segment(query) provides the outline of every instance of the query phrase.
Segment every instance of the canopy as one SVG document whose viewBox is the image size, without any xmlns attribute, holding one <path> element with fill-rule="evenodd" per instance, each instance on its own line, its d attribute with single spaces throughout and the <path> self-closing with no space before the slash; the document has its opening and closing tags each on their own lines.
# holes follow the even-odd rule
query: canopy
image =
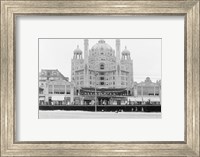
<svg viewBox="0 0 200 157">
<path fill-rule="evenodd" d="M 45 100 L 45 97 L 44 96 L 40 96 L 39 99 L 40 100 Z"/>
<path fill-rule="evenodd" d="M 126 90 L 126 88 L 97 88 L 96 91 L 99 92 L 107 92 L 105 93 L 109 92 L 113 92 L 111 93 L 118 92 L 116 93 L 121 92 L 125 92 Z M 95 92 L 95 88 L 81 88 L 81 91 L 86 92 Z"/>
<path fill-rule="evenodd" d="M 52 96 L 52 100 L 57 101 L 63 101 L 64 100 L 64 96 L 56 95 L 58 96 Z"/>
<path fill-rule="evenodd" d="M 140 96 L 136 96 L 138 97 L 128 97 L 128 102 L 129 100 L 132 101 L 145 101 L 146 102 L 150 100 L 152 102 L 160 102 L 160 97 L 158 96 L 142 96 L 144 97 Z"/>
</svg>

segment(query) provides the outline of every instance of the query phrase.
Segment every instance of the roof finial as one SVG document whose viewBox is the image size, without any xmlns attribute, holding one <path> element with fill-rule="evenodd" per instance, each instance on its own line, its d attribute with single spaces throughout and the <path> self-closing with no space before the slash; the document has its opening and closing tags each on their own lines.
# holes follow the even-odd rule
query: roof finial
<svg viewBox="0 0 200 157">
<path fill-rule="evenodd" d="M 125 46 L 125 49 L 127 49 L 127 46 Z"/>
<path fill-rule="evenodd" d="M 79 48 L 79 45 L 77 45 L 77 48 Z"/>
</svg>

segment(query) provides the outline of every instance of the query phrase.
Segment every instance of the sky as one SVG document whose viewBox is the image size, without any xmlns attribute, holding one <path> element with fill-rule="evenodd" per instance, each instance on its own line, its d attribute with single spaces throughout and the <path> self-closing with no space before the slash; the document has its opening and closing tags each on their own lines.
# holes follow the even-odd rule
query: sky
<svg viewBox="0 0 200 157">
<path fill-rule="evenodd" d="M 137 38 L 139 39 L 120 39 L 121 45 L 121 52 L 127 47 L 131 54 L 131 58 L 133 61 L 133 73 L 134 81 L 139 82 L 144 81 L 146 77 L 150 77 L 152 81 L 161 80 L 161 65 L 162 39 L 154 38 L 156 39 L 143 39 Z M 84 52 L 84 39 L 69 39 L 65 38 L 55 39 L 49 38 L 47 39 L 39 39 L 39 72 L 42 69 L 58 69 L 63 75 L 67 77 L 71 80 L 71 60 L 73 57 L 73 52 L 79 44 L 79 48 Z M 115 39 L 104 38 L 105 42 L 111 46 L 115 50 Z M 94 45 L 101 39 L 89 39 L 89 49 L 91 49 L 93 45 Z M 84 58 L 84 53 L 83 56 Z"/>
</svg>

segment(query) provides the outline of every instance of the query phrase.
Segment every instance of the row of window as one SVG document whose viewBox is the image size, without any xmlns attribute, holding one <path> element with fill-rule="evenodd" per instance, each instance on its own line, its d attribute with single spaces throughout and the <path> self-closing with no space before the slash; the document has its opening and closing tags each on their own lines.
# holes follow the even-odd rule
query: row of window
<svg viewBox="0 0 200 157">
<path fill-rule="evenodd" d="M 159 87 L 151 86 L 152 87 L 148 86 L 150 87 L 138 87 L 137 90 L 139 93 L 147 94 L 148 93 L 159 93 L 159 89 L 160 91 Z"/>
<path fill-rule="evenodd" d="M 58 72 L 56 71 L 43 71 L 42 70 L 41 75 L 48 75 L 48 76 L 52 75 L 53 76 L 57 76 L 58 74 Z"/>
<path fill-rule="evenodd" d="M 53 91 L 55 92 L 52 91 L 47 92 L 50 94 L 70 94 L 71 92 L 70 91 L 66 91 L 66 93 L 62 91 Z"/>
<path fill-rule="evenodd" d="M 127 82 L 121 82 L 121 85 L 125 86 L 126 85 L 127 86 L 128 85 Z"/>
<path fill-rule="evenodd" d="M 100 82 L 102 81 L 98 82 L 97 81 L 96 85 L 115 85 L 115 82 Z M 95 82 L 90 81 L 90 85 L 95 85 Z"/>
<path fill-rule="evenodd" d="M 122 66 L 121 65 L 121 70 L 128 70 L 128 67 Z"/>
<path fill-rule="evenodd" d="M 84 67 L 84 65 L 80 65 L 82 66 L 78 66 L 72 67 L 72 71 L 73 70 L 83 69 Z"/>
<path fill-rule="evenodd" d="M 72 66 L 75 65 L 83 64 L 84 62 L 84 60 L 80 60 L 76 62 L 74 62 L 76 61 L 72 62 Z"/>
<path fill-rule="evenodd" d="M 78 85 L 83 85 L 85 83 L 82 81 L 79 82 L 78 80 L 76 83 L 76 85 L 80 86 Z"/>
<path fill-rule="evenodd" d="M 62 78 L 58 77 L 48 77 L 50 78 L 46 77 L 39 77 L 39 81 L 40 79 L 42 81 L 43 79 L 43 81 L 48 79 L 52 81 L 55 80 L 62 80 Z"/>
<path fill-rule="evenodd" d="M 75 80 L 80 80 L 78 79 L 83 80 L 84 78 L 84 76 L 82 74 L 79 78 L 79 76 L 74 77 L 77 79 Z"/>
<path fill-rule="evenodd" d="M 121 75 L 128 76 L 128 72 L 123 72 L 122 70 Z"/>
<path fill-rule="evenodd" d="M 78 71 L 77 70 L 76 75 L 79 75 L 84 74 L 84 71 Z M 73 74 L 74 74 L 74 73 L 73 72 Z"/>
<path fill-rule="evenodd" d="M 94 79 L 99 80 L 115 80 L 115 76 L 111 77 L 107 77 L 101 76 L 95 78 L 95 76 L 90 76 L 90 80 L 96 80 Z"/>
<path fill-rule="evenodd" d="M 90 55 L 94 56 L 95 55 L 102 55 L 113 56 L 113 54 L 114 56 L 113 51 L 107 51 L 104 50 L 100 51 L 98 53 L 98 51 L 90 53 Z"/>
<path fill-rule="evenodd" d="M 126 80 L 127 82 L 127 77 L 123 77 L 122 75 L 121 80 Z"/>
<path fill-rule="evenodd" d="M 65 88 L 70 89 L 72 87 L 70 85 L 56 84 L 52 85 L 50 85 L 47 87 L 52 88 L 54 87 L 54 89 L 57 88 L 63 88 L 67 87 Z"/>
<path fill-rule="evenodd" d="M 115 75 L 115 72 L 107 72 L 109 73 L 103 72 L 99 72 L 98 75 L 103 75 L 107 76 L 112 75 L 110 76 Z M 89 71 L 89 75 L 90 74 L 94 75 L 96 73 L 92 71 Z"/>
<path fill-rule="evenodd" d="M 105 70 L 106 69 L 111 70 L 115 70 L 117 68 L 114 66 L 108 66 L 106 67 L 105 65 L 101 64 L 100 65 L 98 69 L 100 70 Z M 92 69 L 97 69 L 94 65 L 89 65 L 89 68 Z"/>
<path fill-rule="evenodd" d="M 109 61 L 113 63 L 117 62 L 116 61 L 116 59 L 112 57 L 107 58 L 109 57 L 102 57 L 100 56 L 98 57 L 93 58 L 93 57 L 89 59 L 89 62 L 102 61 Z"/>
<path fill-rule="evenodd" d="M 64 86 L 66 85 L 56 85 L 52 86 L 54 85 L 49 85 L 48 92 L 50 94 L 70 94 L 70 89 L 71 91 L 70 86 L 71 85 Z"/>
</svg>

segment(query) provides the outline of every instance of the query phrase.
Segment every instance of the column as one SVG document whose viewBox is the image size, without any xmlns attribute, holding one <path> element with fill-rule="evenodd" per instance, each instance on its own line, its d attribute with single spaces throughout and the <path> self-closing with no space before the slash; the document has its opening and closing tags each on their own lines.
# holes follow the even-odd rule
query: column
<svg viewBox="0 0 200 157">
<path fill-rule="evenodd" d="M 143 86 L 141 86 L 141 90 L 142 100 L 142 104 L 143 102 Z"/>
<path fill-rule="evenodd" d="M 66 89 L 67 88 L 65 83 L 65 94 L 67 94 Z"/>
<path fill-rule="evenodd" d="M 137 87 L 135 85 L 134 90 L 134 96 L 137 97 Z"/>
</svg>

